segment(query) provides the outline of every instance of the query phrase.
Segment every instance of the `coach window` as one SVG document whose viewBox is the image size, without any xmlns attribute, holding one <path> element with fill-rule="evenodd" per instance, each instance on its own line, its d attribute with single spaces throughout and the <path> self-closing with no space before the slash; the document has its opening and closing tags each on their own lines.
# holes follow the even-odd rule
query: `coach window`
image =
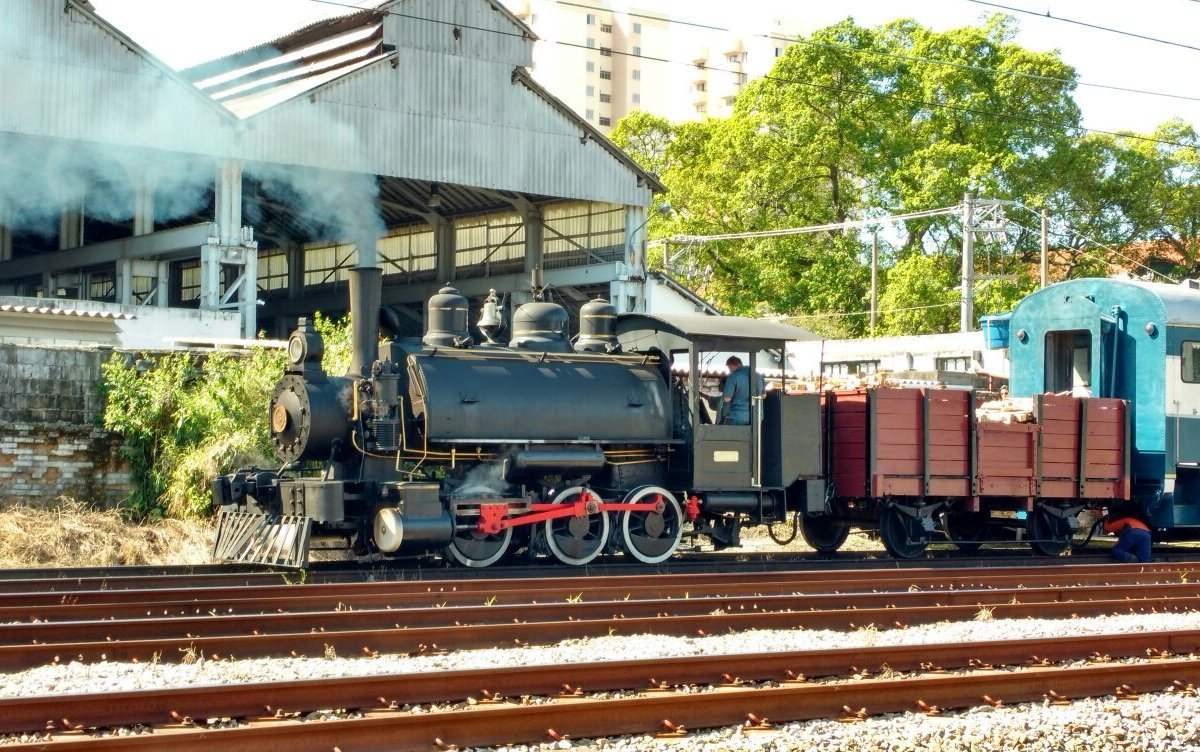
<svg viewBox="0 0 1200 752">
<path fill-rule="evenodd" d="M 1090 393 L 1092 381 L 1092 353 L 1091 332 L 1087 330 L 1052 331 L 1045 336 L 1045 385 L 1046 391 L 1057 393 L 1068 392 L 1080 395 Z"/>
<path fill-rule="evenodd" d="M 1181 353 L 1182 371 L 1182 380 L 1187 383 L 1200 383 L 1200 342 L 1194 341 L 1186 341 L 1182 343 Z"/>
</svg>

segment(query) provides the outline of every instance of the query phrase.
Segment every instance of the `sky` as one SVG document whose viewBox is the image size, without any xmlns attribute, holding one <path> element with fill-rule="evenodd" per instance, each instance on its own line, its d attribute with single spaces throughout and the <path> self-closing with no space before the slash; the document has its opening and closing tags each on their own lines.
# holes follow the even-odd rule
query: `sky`
<svg viewBox="0 0 1200 752">
<path fill-rule="evenodd" d="M 977 24 L 992 12 L 1007 12 L 1019 22 L 1018 43 L 1035 50 L 1059 50 L 1064 60 L 1078 71 L 1081 82 L 1075 96 L 1084 116 L 1083 125 L 1094 130 L 1149 132 L 1170 118 L 1178 117 L 1200 128 L 1200 0 L 1001 0 L 994 4 L 971 0 L 687 0 L 636 0 L 635 7 L 679 19 L 726 27 L 784 16 L 800 20 L 806 33 L 850 16 L 861 25 L 873 26 L 906 16 L 937 30 Z M 172 67 L 181 68 L 259 44 L 312 22 L 345 12 L 347 4 L 375 4 L 361 0 L 92 0 L 99 13 L 142 46 Z M 1169 94 L 1175 97 L 1116 91 L 1091 84 Z M 1121 30 L 1125 36 L 1082 24 Z M 1135 38 L 1128 33 L 1161 40 Z"/>
</svg>

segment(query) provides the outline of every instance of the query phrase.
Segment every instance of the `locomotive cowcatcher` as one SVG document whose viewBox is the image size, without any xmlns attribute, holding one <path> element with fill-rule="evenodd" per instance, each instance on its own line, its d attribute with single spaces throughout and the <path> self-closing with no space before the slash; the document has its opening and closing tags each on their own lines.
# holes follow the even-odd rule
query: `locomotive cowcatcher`
<svg viewBox="0 0 1200 752">
<path fill-rule="evenodd" d="M 478 344 L 468 330 L 468 300 L 448 286 L 427 301 L 427 332 L 420 341 L 379 342 L 380 269 L 356 268 L 350 275 L 353 363 L 345 376 L 324 373 L 322 338 L 304 318 L 288 340 L 286 370 L 271 398 L 269 417 L 278 469 L 250 468 L 216 479 L 212 498 L 221 511 L 215 557 L 304 566 L 312 536 L 348 540 L 358 554 L 391 556 L 442 552 L 446 559 L 470 567 L 485 567 L 518 552 L 583 566 L 602 554 L 621 552 L 644 564 L 666 561 L 685 537 L 723 547 L 738 544 L 741 526 L 780 523 L 792 514 L 823 510 L 821 403 L 817 394 L 789 394 L 786 386 L 760 394 L 753 378 L 750 425 L 714 425 L 701 376 L 702 365 L 730 353 L 741 354 L 754 372 L 764 352 L 783 353 L 787 341 L 812 336 L 798 328 L 758 320 L 693 314 L 623 314 L 601 299 L 583 305 L 577 338 L 568 337 L 568 312 L 557 304 L 537 299 L 514 310 L 508 343 L 496 342 L 499 321 L 495 295 L 484 303 Z"/>
</svg>

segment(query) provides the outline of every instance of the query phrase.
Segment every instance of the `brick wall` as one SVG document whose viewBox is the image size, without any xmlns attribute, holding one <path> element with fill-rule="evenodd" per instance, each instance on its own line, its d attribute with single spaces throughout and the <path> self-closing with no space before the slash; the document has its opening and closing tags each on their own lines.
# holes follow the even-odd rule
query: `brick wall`
<svg viewBox="0 0 1200 752">
<path fill-rule="evenodd" d="M 130 476 L 118 453 L 121 441 L 98 426 L 102 403 L 98 388 L 101 363 L 110 356 L 112 350 L 29 346 L 0 344 L 0 502 L 22 502 L 34 505 L 49 504 L 62 494 L 84 501 L 112 506 L 126 497 L 130 488 Z"/>
</svg>

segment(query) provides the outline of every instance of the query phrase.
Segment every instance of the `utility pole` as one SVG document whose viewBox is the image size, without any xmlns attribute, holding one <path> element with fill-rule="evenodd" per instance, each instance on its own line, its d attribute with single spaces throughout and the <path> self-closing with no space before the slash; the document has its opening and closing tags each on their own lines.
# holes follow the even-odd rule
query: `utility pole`
<svg viewBox="0 0 1200 752">
<path fill-rule="evenodd" d="M 878 307 L 878 230 L 872 230 L 872 237 L 871 264 L 870 336 L 874 337 L 876 333 Z"/>
<path fill-rule="evenodd" d="M 962 222 L 963 242 L 961 286 L 960 330 L 965 333 L 972 331 L 973 327 L 974 250 L 973 195 L 968 191 L 964 195 Z"/>
<path fill-rule="evenodd" d="M 1044 208 L 1041 211 L 1041 243 L 1040 266 L 1040 287 L 1045 288 L 1048 284 L 1048 210 Z"/>
</svg>

